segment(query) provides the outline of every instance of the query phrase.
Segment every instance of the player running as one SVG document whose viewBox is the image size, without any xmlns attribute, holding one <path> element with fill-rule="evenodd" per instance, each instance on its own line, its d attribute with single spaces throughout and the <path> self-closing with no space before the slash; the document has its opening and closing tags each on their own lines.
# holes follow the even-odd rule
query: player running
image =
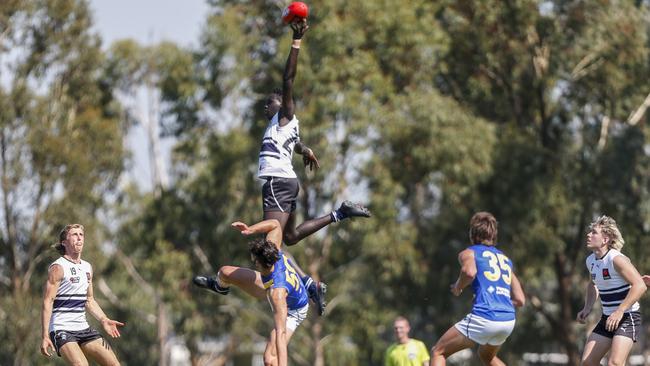
<svg viewBox="0 0 650 366">
<path fill-rule="evenodd" d="M 496 355 L 500 347 L 511 333 L 515 324 L 515 306 L 519 307 L 525 304 L 525 296 L 519 281 L 514 272 L 512 261 L 496 248 L 497 230 L 497 222 L 493 215 L 487 212 L 478 212 L 470 219 L 470 238 L 472 245 L 458 254 L 461 270 L 458 279 L 451 287 L 451 291 L 454 296 L 459 296 L 465 287 L 471 284 L 475 295 L 472 311 L 447 331 L 438 341 L 431 351 L 431 366 L 445 365 L 448 357 L 461 350 L 479 345 L 478 352 L 482 363 L 486 365 L 505 365 Z"/>
</svg>

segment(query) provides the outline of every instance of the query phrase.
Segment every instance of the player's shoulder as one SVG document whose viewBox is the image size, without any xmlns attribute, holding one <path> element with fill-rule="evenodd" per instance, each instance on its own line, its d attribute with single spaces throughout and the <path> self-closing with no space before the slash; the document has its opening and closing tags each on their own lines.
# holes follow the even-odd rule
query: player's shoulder
<svg viewBox="0 0 650 366">
<path fill-rule="evenodd" d="M 617 250 L 613 249 L 611 249 L 608 253 L 607 255 L 610 259 L 612 263 L 618 266 L 624 265 L 627 263 L 631 263 L 631 260 L 624 254 Z"/>
<path fill-rule="evenodd" d="M 56 265 L 63 266 L 68 261 L 62 256 L 61 256 L 55 260 L 51 263 L 50 263 L 49 267 L 55 266 Z"/>
<path fill-rule="evenodd" d="M 88 270 L 92 270 L 92 266 L 91 263 L 82 259 L 81 262 L 82 267 L 83 267 Z"/>
</svg>

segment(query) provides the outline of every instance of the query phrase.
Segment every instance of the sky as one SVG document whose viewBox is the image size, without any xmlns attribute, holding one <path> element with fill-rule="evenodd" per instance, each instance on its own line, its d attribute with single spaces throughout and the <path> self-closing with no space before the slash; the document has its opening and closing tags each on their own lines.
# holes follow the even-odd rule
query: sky
<svg viewBox="0 0 650 366">
<path fill-rule="evenodd" d="M 132 38 L 144 44 L 155 43 L 164 40 L 170 40 L 185 45 L 198 45 L 198 39 L 200 31 L 208 12 L 208 6 L 204 0 L 90 0 L 90 5 L 94 15 L 95 27 L 99 32 L 104 40 L 105 46 L 116 40 L 126 38 Z"/>
<path fill-rule="evenodd" d="M 88 0 L 94 15 L 94 28 L 99 34 L 103 40 L 103 48 L 107 49 L 112 42 L 120 39 L 131 38 L 143 45 L 155 44 L 164 41 L 172 41 L 182 46 L 197 47 L 201 29 L 207 16 L 209 7 L 204 0 Z M 127 180 L 136 182 L 141 189 L 150 190 L 152 186 L 151 172 L 147 147 L 146 133 L 143 126 L 138 126 L 130 131 L 127 141 L 133 157 L 132 165 L 129 170 Z M 160 149 L 165 167 L 169 170 L 170 152 L 174 141 L 162 140 Z M 145 114 L 147 109 L 144 95 L 139 95 L 135 103 L 140 113 Z"/>
</svg>

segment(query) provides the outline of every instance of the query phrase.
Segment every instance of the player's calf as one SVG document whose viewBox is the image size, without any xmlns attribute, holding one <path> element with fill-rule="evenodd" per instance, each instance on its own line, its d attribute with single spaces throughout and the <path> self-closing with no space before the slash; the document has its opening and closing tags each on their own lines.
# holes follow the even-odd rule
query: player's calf
<svg viewBox="0 0 650 366">
<path fill-rule="evenodd" d="M 317 311 L 319 316 L 322 316 L 325 310 L 326 306 L 325 294 L 327 290 L 327 286 L 325 283 L 313 281 L 312 277 L 306 276 L 303 278 L 303 282 L 308 293 L 308 296 L 312 302 L 316 305 Z"/>
</svg>

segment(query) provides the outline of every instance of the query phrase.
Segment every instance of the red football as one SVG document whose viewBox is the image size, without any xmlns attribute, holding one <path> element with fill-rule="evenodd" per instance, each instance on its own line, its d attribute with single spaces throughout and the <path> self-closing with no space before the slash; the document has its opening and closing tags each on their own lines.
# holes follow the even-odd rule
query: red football
<svg viewBox="0 0 650 366">
<path fill-rule="evenodd" d="M 304 3 L 299 1 L 295 1 L 285 8 L 282 13 L 282 18 L 283 22 L 287 24 L 292 22 L 297 19 L 307 18 L 309 11 L 308 6 Z"/>
</svg>

